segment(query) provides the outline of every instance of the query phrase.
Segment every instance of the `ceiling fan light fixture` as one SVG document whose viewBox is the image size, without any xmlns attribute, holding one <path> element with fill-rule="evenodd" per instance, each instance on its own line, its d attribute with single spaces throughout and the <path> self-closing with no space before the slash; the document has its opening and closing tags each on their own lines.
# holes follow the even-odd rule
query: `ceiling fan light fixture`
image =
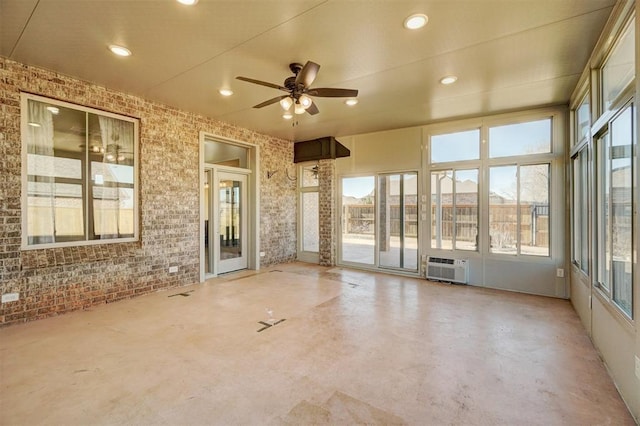
<svg viewBox="0 0 640 426">
<path fill-rule="evenodd" d="M 293 114 L 291 112 L 287 111 L 283 113 L 282 117 L 287 120 L 289 120 L 293 118 Z"/>
<path fill-rule="evenodd" d="M 454 83 L 457 81 L 457 77 L 452 75 L 448 76 L 446 76 L 440 79 L 440 83 L 444 85 L 449 85 Z"/>
<path fill-rule="evenodd" d="M 113 53 L 118 56 L 127 57 L 132 55 L 130 54 L 132 54 L 130 50 L 122 46 L 114 45 L 109 45 L 109 50 Z"/>
<path fill-rule="evenodd" d="M 198 0 L 176 0 L 180 3 L 184 5 L 191 6 L 192 6 L 198 3 Z"/>
<path fill-rule="evenodd" d="M 293 105 L 294 101 L 291 97 L 285 97 L 279 101 L 280 104 L 283 109 L 283 110 L 288 111 L 291 107 Z"/>
<path fill-rule="evenodd" d="M 223 88 L 219 90 L 219 92 L 220 94 L 225 97 L 229 97 L 229 96 L 233 95 L 233 91 L 231 89 L 225 88 Z"/>
<path fill-rule="evenodd" d="M 294 110 L 295 114 L 303 114 L 306 110 L 306 109 L 302 104 L 298 103 L 295 104 L 295 108 Z"/>
<path fill-rule="evenodd" d="M 354 98 L 352 98 L 344 101 L 345 104 L 349 106 L 353 106 L 357 104 L 358 104 L 358 100 Z"/>
<path fill-rule="evenodd" d="M 428 20 L 428 16 L 424 14 L 414 14 L 407 17 L 404 21 L 404 28 L 411 30 L 415 30 L 419 29 L 423 27 L 427 24 Z"/>
<path fill-rule="evenodd" d="M 299 97 L 299 102 L 305 110 L 310 107 L 312 103 L 312 99 L 308 96 L 305 94 L 304 94 Z"/>
</svg>

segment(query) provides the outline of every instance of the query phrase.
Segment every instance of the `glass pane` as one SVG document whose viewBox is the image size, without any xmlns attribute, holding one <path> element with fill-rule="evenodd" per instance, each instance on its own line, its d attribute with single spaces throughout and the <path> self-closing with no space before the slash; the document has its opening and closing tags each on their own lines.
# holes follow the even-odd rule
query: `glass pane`
<svg viewBox="0 0 640 426">
<path fill-rule="evenodd" d="M 477 250 L 478 236 L 478 169 L 471 170 L 459 170 L 455 171 L 455 248 L 459 250 Z"/>
<path fill-rule="evenodd" d="M 602 88 L 603 110 L 609 110 L 613 101 L 627 86 L 633 79 L 635 75 L 635 20 L 633 20 L 625 30 L 611 54 L 607 59 L 602 69 Z"/>
<path fill-rule="evenodd" d="M 489 198 L 489 218 L 490 252 L 494 253 L 509 254 L 517 254 L 517 166 L 490 167 Z"/>
<path fill-rule="evenodd" d="M 29 245 L 60 242 L 85 240 L 84 227 L 83 184 L 82 180 L 85 154 L 84 147 L 86 113 L 37 101 L 28 100 L 26 144 L 27 154 L 27 239 Z"/>
<path fill-rule="evenodd" d="M 519 199 L 520 225 L 520 253 L 524 255 L 549 256 L 549 214 L 550 210 L 549 201 L 549 164 L 520 166 L 520 195 Z"/>
<path fill-rule="evenodd" d="M 204 201 L 204 248 L 205 252 L 204 256 L 205 260 L 205 273 L 211 273 L 213 270 L 213 263 L 210 256 L 212 252 L 209 245 L 210 237 L 209 227 L 210 221 L 213 223 L 213 217 L 211 217 L 211 191 L 210 187 L 212 179 L 212 170 L 205 170 L 204 179 L 203 197 Z"/>
<path fill-rule="evenodd" d="M 318 186 L 318 172 L 319 168 L 317 164 L 313 165 L 307 165 L 301 167 L 301 176 L 302 174 L 301 185 L 303 187 L 313 187 Z"/>
<path fill-rule="evenodd" d="M 633 141 L 632 108 L 628 107 L 625 111 L 618 116 L 611 124 L 611 209 L 612 275 L 613 299 L 627 315 L 632 316 L 632 237 L 633 233 L 632 192 L 632 145 Z"/>
<path fill-rule="evenodd" d="M 418 233 L 417 210 L 417 173 L 405 173 L 407 174 L 382 175 L 378 177 L 379 206 L 378 229 L 379 261 L 380 266 L 406 269 L 411 270 L 417 270 L 417 239 Z"/>
<path fill-rule="evenodd" d="M 400 186 L 401 175 L 384 175 L 378 177 L 379 209 L 378 225 L 379 245 L 379 266 L 401 268 L 401 229 L 402 224 L 401 209 L 401 184 Z"/>
<path fill-rule="evenodd" d="M 551 119 L 545 119 L 536 121 L 493 127 L 489 128 L 489 152 L 490 158 L 545 153 L 551 152 Z"/>
<path fill-rule="evenodd" d="M 580 158 L 579 155 L 572 158 L 571 164 L 572 182 L 572 195 L 571 214 L 572 236 L 572 261 L 579 265 L 580 264 L 581 238 L 581 224 L 582 216 L 580 212 L 581 206 L 581 181 Z"/>
<path fill-rule="evenodd" d="M 404 238 L 403 247 L 404 247 L 402 267 L 409 270 L 418 270 L 418 180 L 417 173 L 408 173 L 403 176 L 404 182 L 403 186 L 404 194 L 404 215 L 403 219 L 404 223 Z"/>
<path fill-rule="evenodd" d="M 587 95 L 576 111 L 575 115 L 576 121 L 576 140 L 574 140 L 574 144 L 580 141 L 586 137 L 589 131 L 590 127 L 590 114 L 589 95 Z"/>
<path fill-rule="evenodd" d="M 372 175 L 366 177 L 342 178 L 342 261 L 374 265 L 375 247 L 375 179 Z"/>
<path fill-rule="evenodd" d="M 305 192 L 301 194 L 302 198 L 302 250 L 310 252 L 319 252 L 319 192 Z"/>
<path fill-rule="evenodd" d="M 219 187 L 219 200 L 220 204 L 219 219 L 220 227 L 219 231 L 220 239 L 220 260 L 224 260 L 234 258 L 241 257 L 242 253 L 241 240 L 241 215 L 241 195 L 240 191 L 242 182 L 233 180 L 220 180 Z"/>
<path fill-rule="evenodd" d="M 128 237 L 133 237 L 134 209 L 134 124 L 113 118 L 89 114 L 89 131 L 90 135 L 89 154 L 91 161 L 91 174 L 92 186 L 93 228 L 90 233 L 89 239 L 110 239 Z"/>
<path fill-rule="evenodd" d="M 589 272 L 589 248 L 590 244 L 589 233 L 589 176 L 588 151 L 585 147 L 579 154 L 580 162 L 580 192 L 581 190 L 580 203 L 578 209 L 581 216 L 581 226 L 579 231 L 581 235 L 580 242 L 581 240 L 580 266 L 583 271 L 588 274 Z"/>
<path fill-rule="evenodd" d="M 476 129 L 468 131 L 439 135 L 435 135 L 431 137 L 431 163 L 470 160 L 479 159 L 480 133 L 480 129 Z"/>
<path fill-rule="evenodd" d="M 232 167 L 249 168 L 248 157 L 248 148 L 227 143 L 209 140 L 206 140 L 204 146 L 204 163 L 222 165 Z"/>
<path fill-rule="evenodd" d="M 445 170 L 431 173 L 431 248 L 452 250 L 453 246 L 453 170 Z"/>
<path fill-rule="evenodd" d="M 598 155 L 596 159 L 597 167 L 596 179 L 599 179 L 597 190 L 597 211 L 598 215 L 597 226 L 598 237 L 597 241 L 598 247 L 598 281 L 605 290 L 609 291 L 610 244 L 609 240 L 610 236 L 609 195 L 609 182 L 610 166 L 608 153 L 610 148 L 608 133 L 605 133 L 602 137 L 597 140 L 598 148 Z"/>
</svg>

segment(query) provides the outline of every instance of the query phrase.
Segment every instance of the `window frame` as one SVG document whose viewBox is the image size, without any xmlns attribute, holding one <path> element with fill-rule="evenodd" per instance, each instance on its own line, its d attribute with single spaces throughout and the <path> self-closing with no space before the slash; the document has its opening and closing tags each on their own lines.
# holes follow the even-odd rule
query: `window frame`
<svg viewBox="0 0 640 426">
<path fill-rule="evenodd" d="M 85 106 L 21 91 L 21 112 L 20 116 L 21 124 L 21 190 L 23 195 L 21 202 L 21 250 L 39 250 L 43 249 L 135 242 L 140 241 L 139 218 L 140 205 L 139 196 L 139 131 L 140 119 Z M 131 123 L 133 124 L 133 213 L 133 236 L 119 238 L 89 239 L 93 232 L 89 223 L 89 218 L 93 218 L 94 211 L 93 198 L 89 199 L 92 193 L 91 187 L 92 183 L 90 168 L 92 161 L 88 150 L 76 156 L 85 162 L 82 166 L 82 201 L 83 209 L 84 229 L 83 240 L 66 241 L 37 244 L 29 244 L 28 218 L 29 214 L 28 201 L 28 186 L 29 182 L 27 134 L 29 130 L 28 119 L 28 101 L 33 101 L 83 112 L 87 118 L 87 114 L 106 117 Z M 86 127 L 84 137 L 86 146 L 88 146 L 89 132 Z M 53 156 L 53 158 L 74 158 L 65 156 Z M 60 180 L 70 180 L 65 177 Z M 54 177 L 55 182 L 59 179 Z"/>
<path fill-rule="evenodd" d="M 595 180 L 593 191 L 595 213 L 593 219 L 595 224 L 594 232 L 597 236 L 593 243 L 594 252 L 593 259 L 594 264 L 592 278 L 592 286 L 594 290 L 613 310 L 621 315 L 628 321 L 634 321 L 634 277 L 636 273 L 633 260 L 631 264 L 631 306 L 629 314 L 614 300 L 614 295 L 616 284 L 612 279 L 613 275 L 612 265 L 613 255 L 612 242 L 601 234 L 603 230 L 611 237 L 613 228 L 611 215 L 612 209 L 612 182 L 611 175 L 607 175 L 605 182 L 609 191 L 607 201 L 607 215 L 609 221 L 603 225 L 600 219 L 603 215 L 600 202 L 602 189 L 601 184 L 603 178 Z M 593 138 L 594 164 L 594 176 L 601 176 L 600 164 L 602 152 L 600 141 L 606 136 L 607 140 L 606 147 L 612 148 L 611 134 L 613 121 L 622 115 L 627 109 L 631 108 L 632 131 L 631 154 L 631 192 L 632 196 L 631 205 L 631 258 L 634 256 L 636 244 L 635 238 L 636 226 L 634 213 L 636 204 L 635 193 L 637 189 L 635 177 L 636 171 L 635 151 L 636 147 L 636 113 L 637 105 L 634 96 L 629 96 L 622 102 L 617 98 L 611 109 L 612 114 L 607 116 L 608 120 L 598 128 Z M 601 282 L 603 257 L 605 265 L 606 283 Z M 602 251 L 602 247 L 610 250 L 611 262 L 606 261 L 607 253 Z M 612 158 L 608 155 L 606 159 L 609 166 L 611 166 Z M 629 93 L 628 87 L 622 93 Z M 635 81 L 635 77 L 630 84 L 631 86 Z M 609 169 L 610 174 L 614 171 Z"/>
</svg>

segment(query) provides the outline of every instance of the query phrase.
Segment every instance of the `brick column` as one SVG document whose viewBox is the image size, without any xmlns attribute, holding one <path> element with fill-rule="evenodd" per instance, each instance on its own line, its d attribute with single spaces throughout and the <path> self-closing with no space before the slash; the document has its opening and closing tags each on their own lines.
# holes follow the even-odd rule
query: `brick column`
<svg viewBox="0 0 640 426">
<path fill-rule="evenodd" d="M 319 265 L 332 266 L 336 264 L 337 246 L 337 234 L 336 219 L 337 215 L 336 204 L 336 192 L 337 192 L 335 172 L 335 160 L 320 160 L 318 164 L 319 206 Z"/>
</svg>

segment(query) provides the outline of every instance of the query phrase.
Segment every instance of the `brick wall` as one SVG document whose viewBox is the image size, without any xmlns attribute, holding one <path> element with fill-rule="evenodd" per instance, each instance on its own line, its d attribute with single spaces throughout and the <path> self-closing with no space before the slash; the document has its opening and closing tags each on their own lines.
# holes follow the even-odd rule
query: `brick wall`
<svg viewBox="0 0 640 426">
<path fill-rule="evenodd" d="M 198 147 L 200 131 L 260 145 L 261 164 L 260 225 L 261 251 L 266 252 L 261 265 L 292 261 L 296 255 L 296 206 L 295 185 L 288 180 L 283 170 L 294 169 L 292 142 L 274 138 L 205 117 L 149 101 L 45 70 L 0 58 L 0 217 L 0 293 L 20 292 L 20 301 L 0 305 L 0 325 L 36 319 L 168 288 L 199 282 L 199 204 Z M 21 251 L 21 170 L 20 91 L 27 92 L 133 117 L 140 119 L 139 182 L 140 242 Z M 267 180 L 266 170 L 281 170 L 280 174 Z M 179 273 L 168 274 L 168 267 L 178 265 Z"/>
<path fill-rule="evenodd" d="M 318 164 L 319 206 L 319 224 L 320 242 L 319 251 L 320 265 L 331 266 L 336 264 L 337 247 L 336 234 L 336 193 L 335 160 L 320 160 Z"/>
</svg>

